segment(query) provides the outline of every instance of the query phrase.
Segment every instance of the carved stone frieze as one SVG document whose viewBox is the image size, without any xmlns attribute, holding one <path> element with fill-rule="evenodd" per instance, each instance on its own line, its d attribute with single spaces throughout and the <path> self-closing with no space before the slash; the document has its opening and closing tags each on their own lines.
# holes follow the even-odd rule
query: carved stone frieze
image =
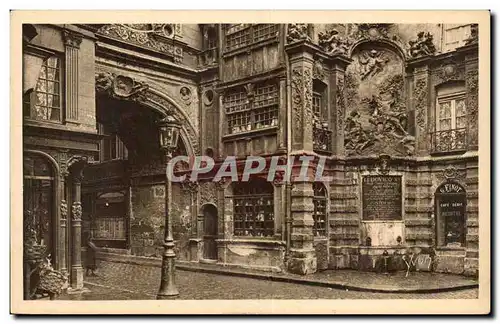
<svg viewBox="0 0 500 324">
<path fill-rule="evenodd" d="M 108 24 L 101 27 L 96 33 L 114 38 L 133 44 L 149 48 L 172 56 L 176 62 L 182 62 L 183 51 L 181 47 L 174 46 L 173 43 L 172 38 L 180 32 L 180 24 Z"/>
<path fill-rule="evenodd" d="M 436 48 L 433 41 L 433 35 L 428 32 L 419 32 L 416 39 L 409 41 L 408 57 L 415 58 L 427 56 L 432 55 L 436 53 Z"/>
<path fill-rule="evenodd" d="M 308 40 L 310 41 L 311 39 L 309 35 L 309 28 L 308 24 L 300 23 L 296 23 L 294 24 L 288 24 L 287 37 L 287 43 L 291 43 L 304 40 Z"/>
</svg>

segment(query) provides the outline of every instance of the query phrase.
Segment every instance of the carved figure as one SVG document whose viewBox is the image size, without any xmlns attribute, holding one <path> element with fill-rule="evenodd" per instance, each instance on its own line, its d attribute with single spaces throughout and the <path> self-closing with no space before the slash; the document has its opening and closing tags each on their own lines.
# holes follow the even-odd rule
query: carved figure
<svg viewBox="0 0 500 324">
<path fill-rule="evenodd" d="M 350 42 L 346 39 L 341 37 L 336 29 L 331 30 L 326 32 L 318 32 L 318 45 L 324 49 L 327 53 L 331 55 L 336 54 L 342 54 L 344 55 L 348 53 Z"/>
<path fill-rule="evenodd" d="M 296 24 L 288 24 L 287 41 L 289 43 L 291 43 L 302 40 L 311 40 L 308 33 L 308 24 L 298 23 Z"/>
<path fill-rule="evenodd" d="M 472 24 L 471 26 L 470 35 L 465 41 L 465 45 L 470 45 L 478 42 L 478 24 Z"/>
<path fill-rule="evenodd" d="M 359 56 L 359 61 L 361 70 L 360 72 L 362 81 L 369 76 L 373 76 L 377 74 L 382 71 L 384 66 L 389 60 L 389 58 L 384 56 L 382 51 L 381 52 L 374 49 L 370 51 L 366 51 L 362 52 Z"/>
<path fill-rule="evenodd" d="M 416 40 L 409 41 L 409 51 L 408 53 L 411 58 L 415 58 L 434 54 L 437 51 L 433 42 L 433 35 L 428 32 L 426 33 L 422 32 L 418 32 Z"/>
<path fill-rule="evenodd" d="M 345 139 L 345 145 L 346 149 L 359 153 L 363 151 L 367 147 L 373 144 L 374 138 L 367 132 L 363 128 L 359 120 L 360 114 L 354 109 L 346 119 L 345 128 L 346 132 Z"/>
</svg>

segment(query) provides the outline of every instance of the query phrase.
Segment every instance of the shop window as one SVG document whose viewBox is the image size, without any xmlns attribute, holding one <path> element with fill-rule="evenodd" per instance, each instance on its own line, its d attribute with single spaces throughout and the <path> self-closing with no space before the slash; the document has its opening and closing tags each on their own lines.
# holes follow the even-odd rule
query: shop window
<svg viewBox="0 0 500 324">
<path fill-rule="evenodd" d="M 455 24 L 444 24 L 444 52 L 452 51 L 459 47 L 464 46 L 467 39 L 470 35 L 471 31 L 471 24 L 463 24 L 459 25 Z"/>
<path fill-rule="evenodd" d="M 264 84 L 257 86 L 253 94 L 251 102 L 247 94 L 243 89 L 234 91 L 225 96 L 224 107 L 226 112 L 227 126 L 227 133 L 231 134 L 277 126 L 278 122 L 279 94 L 278 88 L 276 84 Z"/>
<path fill-rule="evenodd" d="M 462 247 L 465 245 L 466 223 L 466 191 L 460 184 L 453 182 L 447 182 L 438 187 L 435 194 L 436 214 L 436 226 L 437 246 L 458 247 Z"/>
<path fill-rule="evenodd" d="M 278 34 L 279 29 L 277 24 L 233 24 L 227 26 L 225 30 L 225 50 L 229 51 L 247 46 L 264 40 L 276 38 Z"/>
<path fill-rule="evenodd" d="M 324 185 L 320 183 L 314 183 L 313 186 L 314 195 L 313 202 L 314 207 L 313 218 L 314 222 L 313 227 L 313 232 L 315 236 L 326 236 L 326 232 L 327 228 L 326 224 L 327 218 L 327 209 L 326 211 L 327 203 L 327 196 L 326 189 Z"/>
<path fill-rule="evenodd" d="M 57 56 L 51 56 L 43 61 L 38 78 L 37 83 L 34 90 L 28 93 L 23 96 L 23 110 L 24 116 L 31 119 L 58 122 L 62 120 L 62 98 L 61 67 L 61 59 Z"/>
<path fill-rule="evenodd" d="M 46 158 L 36 155 L 26 155 L 23 160 L 23 200 L 25 235 L 29 236 L 41 245 L 47 246 L 48 253 L 52 253 L 53 249 L 52 243 L 53 233 L 53 224 L 52 222 L 54 210 L 54 191 L 55 189 L 53 169 L 50 163 Z"/>
<path fill-rule="evenodd" d="M 111 192 L 99 196 L 95 204 L 95 217 L 92 218 L 92 223 L 91 225 L 93 238 L 97 240 L 126 240 L 126 226 L 127 206 L 125 196 L 122 192 Z"/>
<path fill-rule="evenodd" d="M 237 183 L 233 188 L 233 204 L 234 208 L 233 212 L 234 220 L 234 236 L 260 237 L 266 237 L 274 235 L 274 210 L 273 187 L 268 181 L 258 179 L 247 182 Z"/>
<path fill-rule="evenodd" d="M 467 149 L 467 115 L 464 84 L 461 82 L 459 83 L 453 83 L 439 87 L 437 90 L 436 115 L 436 132 L 432 135 L 433 152 L 447 152 Z"/>
</svg>

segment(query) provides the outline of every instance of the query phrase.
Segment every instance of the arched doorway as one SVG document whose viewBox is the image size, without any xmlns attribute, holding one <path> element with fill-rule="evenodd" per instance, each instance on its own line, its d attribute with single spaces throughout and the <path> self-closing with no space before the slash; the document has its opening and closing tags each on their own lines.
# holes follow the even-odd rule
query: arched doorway
<svg viewBox="0 0 500 324">
<path fill-rule="evenodd" d="M 450 247 L 465 247 L 466 225 L 466 192 L 463 186 L 456 182 L 449 181 L 442 184 L 438 187 L 435 193 L 436 228 L 436 246 L 441 247 L 447 246 Z"/>
<path fill-rule="evenodd" d="M 218 228 L 218 214 L 217 209 L 213 204 L 208 204 L 204 206 L 203 205 L 202 210 L 204 222 L 203 249 L 203 258 L 206 260 L 217 260 L 217 243 L 216 243 Z"/>
</svg>

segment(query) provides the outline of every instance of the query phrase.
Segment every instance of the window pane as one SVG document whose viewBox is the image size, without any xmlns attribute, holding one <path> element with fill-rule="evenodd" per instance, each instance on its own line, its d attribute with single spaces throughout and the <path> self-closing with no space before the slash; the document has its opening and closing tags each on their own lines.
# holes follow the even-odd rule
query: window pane
<svg viewBox="0 0 500 324">
<path fill-rule="evenodd" d="M 442 119 L 441 121 L 440 119 L 439 129 L 442 130 L 450 130 L 451 128 L 451 119 Z"/>
<path fill-rule="evenodd" d="M 466 126 L 466 117 L 464 116 L 460 117 L 457 117 L 456 120 L 456 128 L 465 128 Z"/>
<path fill-rule="evenodd" d="M 447 118 L 451 117 L 451 103 L 449 100 L 448 102 L 444 102 L 440 103 L 440 110 L 439 114 L 440 118 Z"/>
<path fill-rule="evenodd" d="M 458 117 L 467 115 L 466 114 L 466 110 L 465 101 L 464 99 L 463 99 L 456 100 L 456 104 L 455 102 L 456 108 L 456 116 Z"/>
</svg>

